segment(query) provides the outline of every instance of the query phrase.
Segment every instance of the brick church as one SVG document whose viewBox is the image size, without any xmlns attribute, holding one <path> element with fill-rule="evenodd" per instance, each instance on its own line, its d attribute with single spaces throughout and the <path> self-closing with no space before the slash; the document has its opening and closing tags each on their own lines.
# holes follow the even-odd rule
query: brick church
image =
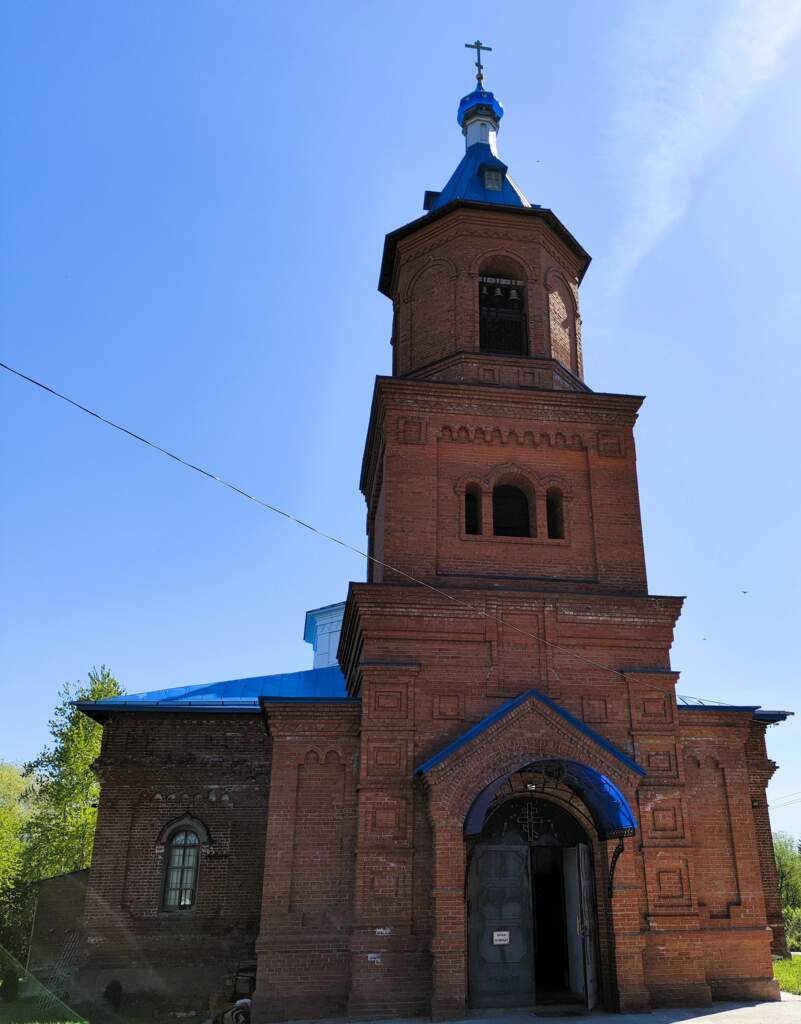
<svg viewBox="0 0 801 1024">
<path fill-rule="evenodd" d="M 95 999 L 115 980 L 126 994 L 152 994 L 176 1007 L 204 1008 L 216 992 L 252 989 L 255 1022 L 344 1015 L 458 1018 L 478 1008 L 551 1006 L 632 1011 L 668 1004 L 702 1006 L 716 999 L 778 999 L 770 957 L 784 945 L 765 789 L 775 767 L 766 754 L 765 729 L 788 715 L 754 706 L 709 705 L 677 697 L 670 647 L 683 599 L 649 594 L 646 578 L 633 431 L 642 398 L 594 391 L 584 382 L 578 289 L 591 258 L 553 212 L 527 200 L 496 151 L 502 106 L 484 86 L 480 66 L 477 86 L 458 106 L 466 152 L 442 192 L 425 192 L 424 215 L 386 235 L 378 287 L 393 303 L 393 375 L 376 379 L 362 468 L 370 558 L 367 582 L 350 583 L 345 602 L 308 613 L 305 636 L 314 646 L 314 667 L 308 671 L 161 690 L 80 706 L 105 728 L 98 770 L 103 783 L 95 850 L 73 939 L 73 986 Z"/>
</svg>

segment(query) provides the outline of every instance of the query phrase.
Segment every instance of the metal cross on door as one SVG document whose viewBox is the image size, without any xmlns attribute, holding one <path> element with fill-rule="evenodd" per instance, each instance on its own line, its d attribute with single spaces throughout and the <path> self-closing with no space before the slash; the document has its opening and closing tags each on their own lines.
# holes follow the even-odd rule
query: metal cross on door
<svg viewBox="0 0 801 1024">
<path fill-rule="evenodd" d="M 524 802 L 516 819 L 522 830 L 529 844 L 534 844 L 546 830 L 553 832 L 553 827 L 549 819 L 538 812 L 534 804 L 530 802 Z"/>
</svg>

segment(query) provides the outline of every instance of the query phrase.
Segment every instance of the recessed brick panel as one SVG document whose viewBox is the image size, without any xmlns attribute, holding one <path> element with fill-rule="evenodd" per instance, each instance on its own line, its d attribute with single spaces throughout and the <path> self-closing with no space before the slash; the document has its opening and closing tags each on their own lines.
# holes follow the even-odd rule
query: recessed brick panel
<svg viewBox="0 0 801 1024">
<path fill-rule="evenodd" d="M 582 698 L 582 716 L 584 721 L 588 723 L 604 723 L 608 721 L 608 715 L 607 702 L 606 698 L 600 697 L 590 697 L 586 696 Z"/>
<path fill-rule="evenodd" d="M 463 717 L 464 711 L 464 700 L 462 695 L 457 693 L 451 693 L 449 694 L 435 694 L 433 698 L 433 715 L 434 719 L 459 719 Z"/>
</svg>

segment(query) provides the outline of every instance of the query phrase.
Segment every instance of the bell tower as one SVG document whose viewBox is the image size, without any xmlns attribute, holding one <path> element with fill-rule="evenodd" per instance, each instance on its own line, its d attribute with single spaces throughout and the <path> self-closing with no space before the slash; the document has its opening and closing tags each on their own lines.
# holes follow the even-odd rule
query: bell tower
<svg viewBox="0 0 801 1024">
<path fill-rule="evenodd" d="M 461 99 L 456 117 L 465 141 L 465 154 L 442 191 L 424 193 L 424 215 L 386 236 L 379 288 L 393 303 L 393 375 L 377 381 L 361 484 L 368 506 L 369 553 L 392 568 L 371 564 L 370 582 L 402 581 L 404 572 L 436 585 L 553 588 L 645 593 L 646 584 L 632 431 L 640 398 L 596 393 L 584 382 L 578 288 L 591 258 L 550 209 L 529 202 L 498 154 L 497 139 L 504 108 L 484 87 L 481 67 L 476 88 Z"/>
<path fill-rule="evenodd" d="M 465 139 L 466 153 L 442 191 L 424 193 L 425 216 L 387 235 L 379 287 L 393 302 L 393 375 L 427 379 L 512 384 L 567 390 L 582 390 L 583 374 L 577 288 L 590 261 L 588 255 L 550 210 L 531 204 L 509 174 L 507 165 L 497 156 L 497 137 L 504 108 L 479 82 L 480 87 L 461 99 L 456 117 Z"/>
</svg>

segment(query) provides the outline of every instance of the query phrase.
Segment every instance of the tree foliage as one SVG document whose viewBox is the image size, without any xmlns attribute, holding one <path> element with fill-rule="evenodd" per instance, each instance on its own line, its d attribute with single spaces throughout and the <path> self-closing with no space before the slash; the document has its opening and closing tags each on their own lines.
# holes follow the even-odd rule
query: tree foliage
<svg viewBox="0 0 801 1024">
<path fill-rule="evenodd" d="M 86 867 L 90 864 L 96 819 L 99 786 L 90 767 L 100 752 L 102 728 L 72 706 L 75 700 L 94 700 L 122 694 L 119 684 L 104 666 L 90 672 L 87 683 L 63 686 L 59 694 L 59 702 L 49 723 L 52 742 L 32 761 L 20 768 L 0 762 L 0 944 L 21 961 L 25 962 L 36 900 L 37 883 L 40 879 Z"/>
<path fill-rule="evenodd" d="M 24 846 L 23 837 L 25 824 L 30 812 L 30 805 L 27 796 L 30 788 L 19 767 L 7 762 L 0 762 L 0 946 L 6 947 L 17 956 L 22 951 L 27 943 L 33 906 L 33 887 L 23 878 L 22 869 Z"/>
<path fill-rule="evenodd" d="M 780 832 L 773 835 L 773 842 L 779 881 L 785 931 L 788 948 L 792 950 L 801 950 L 801 843 L 786 833 Z"/>
<path fill-rule="evenodd" d="M 0 895 L 4 892 L 19 874 L 22 849 L 22 828 L 27 812 L 27 808 L 24 796 L 27 786 L 26 781 L 17 766 L 7 762 L 0 762 Z"/>
<path fill-rule="evenodd" d="M 786 832 L 778 832 L 773 835 L 774 850 L 779 878 L 780 894 L 783 907 L 788 908 L 801 908 L 801 851 L 799 842 Z"/>
<path fill-rule="evenodd" d="M 87 685 L 65 684 L 59 694 L 60 699 L 49 725 L 53 743 L 45 748 L 38 757 L 24 766 L 23 772 L 31 784 L 27 792 L 31 810 L 23 829 L 22 871 L 26 878 L 35 880 L 81 869 L 90 865 L 100 786 L 91 767 L 100 752 L 102 727 L 72 706 L 74 701 L 91 701 L 120 695 L 123 690 L 104 665 L 100 670 L 89 671 Z"/>
</svg>

